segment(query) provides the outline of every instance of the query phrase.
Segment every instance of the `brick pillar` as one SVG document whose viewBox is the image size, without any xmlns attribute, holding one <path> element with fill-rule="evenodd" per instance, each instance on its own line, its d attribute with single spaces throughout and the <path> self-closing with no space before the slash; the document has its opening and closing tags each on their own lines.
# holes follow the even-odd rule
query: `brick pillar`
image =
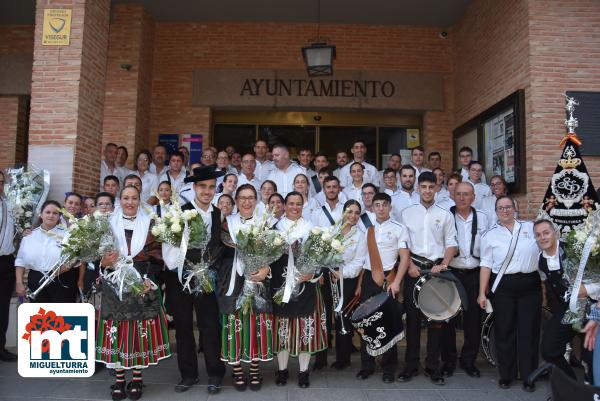
<svg viewBox="0 0 600 401">
<path fill-rule="evenodd" d="M 103 144 L 111 142 L 126 146 L 129 152 L 128 167 L 133 168 L 135 153 L 140 150 L 148 147 L 148 139 L 150 119 L 150 108 L 154 42 L 154 21 L 141 5 L 116 4 L 114 11 L 114 18 L 110 28 L 106 81 L 105 85 L 106 91 L 103 124 Z M 125 69 L 122 65 L 131 65 L 130 70 Z"/>
<path fill-rule="evenodd" d="M 0 96 L 0 142 L 2 145 L 0 148 L 0 169 L 14 166 L 16 164 L 25 164 L 27 161 L 27 128 L 28 96 Z"/>
<path fill-rule="evenodd" d="M 442 154 L 442 167 L 448 176 L 452 171 L 453 165 L 452 154 L 453 140 L 454 110 L 454 81 L 451 74 L 444 74 L 444 111 L 427 111 L 423 117 L 423 128 L 422 143 L 425 149 L 425 163 L 430 152 L 437 151 Z"/>
<path fill-rule="evenodd" d="M 36 17 L 29 142 L 29 162 L 51 171 L 51 188 L 49 199 L 62 200 L 66 191 L 75 191 L 89 195 L 94 194 L 98 187 L 100 165 L 106 60 L 108 39 L 110 0 L 37 0 Z M 70 46 L 42 46 L 42 28 L 44 8 L 66 8 L 72 10 Z"/>
</svg>

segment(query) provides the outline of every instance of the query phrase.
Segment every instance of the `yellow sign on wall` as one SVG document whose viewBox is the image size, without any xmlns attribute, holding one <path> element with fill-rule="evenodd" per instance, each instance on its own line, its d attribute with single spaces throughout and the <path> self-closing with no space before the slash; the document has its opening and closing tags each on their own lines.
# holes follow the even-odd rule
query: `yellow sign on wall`
<svg viewBox="0 0 600 401">
<path fill-rule="evenodd" d="M 43 34 L 43 45 L 68 46 L 70 42 L 71 16 L 72 10 L 68 9 L 44 9 Z"/>
</svg>

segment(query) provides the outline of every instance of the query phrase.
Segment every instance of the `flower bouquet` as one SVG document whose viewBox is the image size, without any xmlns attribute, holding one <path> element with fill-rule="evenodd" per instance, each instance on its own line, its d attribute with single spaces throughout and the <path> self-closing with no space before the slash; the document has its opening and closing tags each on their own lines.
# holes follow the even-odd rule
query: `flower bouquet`
<svg viewBox="0 0 600 401">
<path fill-rule="evenodd" d="M 209 268 L 210 264 L 204 256 L 209 237 L 207 227 L 202 218 L 196 210 L 182 210 L 176 196 L 172 196 L 170 208 L 165 206 L 164 201 L 160 201 L 163 210 L 168 210 L 162 217 L 152 216 L 155 221 L 152 232 L 158 241 L 163 243 L 163 257 L 168 267 L 178 269 L 179 278 L 185 290 L 192 294 L 209 293 L 214 291 L 214 275 Z M 186 262 L 185 256 L 188 249 L 202 249 L 202 255 L 198 263 Z"/>
<path fill-rule="evenodd" d="M 265 213 L 261 218 L 258 218 L 254 224 L 243 226 L 234 233 L 236 246 L 239 257 L 243 264 L 244 284 L 242 292 L 236 302 L 236 308 L 241 309 L 245 313 L 251 310 L 253 305 L 262 310 L 266 304 L 266 288 L 262 282 L 255 282 L 251 280 L 251 276 L 259 270 L 262 266 L 271 264 L 282 256 L 284 252 L 286 244 L 285 240 L 279 232 L 271 227 L 271 218 L 269 213 Z"/>
<path fill-rule="evenodd" d="M 343 253 L 348 244 L 347 237 L 342 234 L 342 230 L 344 226 L 342 217 L 335 225 L 328 229 L 317 227 L 313 228 L 299 250 L 299 254 L 295 262 L 295 268 L 293 272 L 287 272 L 294 275 L 290 299 L 296 298 L 301 292 L 302 282 L 302 277 L 308 275 L 312 276 L 324 267 L 332 268 L 343 264 Z M 284 303 L 286 288 L 288 283 L 274 294 L 274 301 L 279 304 Z"/>
<path fill-rule="evenodd" d="M 565 268 L 565 279 L 569 282 L 570 286 L 565 295 L 565 301 L 569 303 L 569 307 L 562 320 L 563 324 L 571 324 L 573 328 L 580 331 L 583 327 L 586 311 L 589 302 L 587 298 L 579 298 L 571 295 L 578 291 L 583 282 L 596 282 L 600 281 L 600 211 L 598 210 L 589 214 L 585 221 L 569 232 L 565 241 L 565 246 L 567 261 Z"/>
<path fill-rule="evenodd" d="M 25 230 L 33 228 L 34 219 L 39 215 L 41 206 L 46 199 L 48 193 L 50 181 L 50 175 L 48 171 L 44 170 L 40 170 L 30 165 L 26 170 L 25 167 L 11 168 L 6 171 L 7 183 L 5 189 L 7 201 L 11 208 L 14 219 L 16 235 L 20 238 Z"/>
<path fill-rule="evenodd" d="M 50 269 L 42 280 L 42 284 L 34 293 L 30 294 L 30 299 L 35 299 L 35 296 L 59 274 L 61 269 L 65 265 L 71 265 L 76 262 L 91 263 L 102 258 L 105 253 L 115 249 L 115 239 L 109 221 L 109 216 L 96 211 L 93 215 L 77 218 L 64 209 L 60 209 L 64 216 L 69 220 L 70 224 L 64 237 L 57 237 L 60 242 L 61 252 L 59 261 Z"/>
<path fill-rule="evenodd" d="M 131 294 L 137 296 L 143 296 L 144 294 L 146 275 L 142 276 L 134 266 L 133 261 L 130 257 L 120 257 L 114 265 L 110 269 L 108 273 L 105 272 L 101 274 L 105 284 L 109 286 L 118 296 L 121 301 L 123 300 L 123 294 Z"/>
</svg>

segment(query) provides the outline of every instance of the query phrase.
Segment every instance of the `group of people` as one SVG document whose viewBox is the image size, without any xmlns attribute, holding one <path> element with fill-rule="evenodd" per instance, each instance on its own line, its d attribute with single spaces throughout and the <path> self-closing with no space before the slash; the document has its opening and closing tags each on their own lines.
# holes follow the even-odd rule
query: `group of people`
<svg viewBox="0 0 600 401">
<path fill-rule="evenodd" d="M 363 141 L 356 141 L 349 152 L 336 153 L 337 169 L 330 168 L 328 156 L 302 148 L 294 162 L 286 145 L 276 144 L 270 151 L 266 141 L 256 141 L 253 153 L 237 154 L 232 147 L 219 152 L 209 147 L 203 151 L 202 162 L 187 166 L 189 156 L 179 150 L 168 155 L 163 145 L 136 155 L 135 170 L 127 171 L 124 166 L 128 154 L 114 144 L 106 145 L 102 164 L 101 192 L 89 199 L 69 192 L 63 205 L 73 216 L 98 212 L 108 214 L 118 247 L 97 262 L 93 271 L 85 266 L 65 266 L 58 279 L 38 294 L 37 302 L 75 302 L 80 289 L 84 294 L 99 279 L 99 272 L 112 267 L 122 255 L 133 259 L 135 267 L 145 279 L 144 296 L 128 295 L 121 298 L 104 287 L 97 323 L 96 360 L 115 370 L 116 381 L 111 390 L 113 399 L 138 399 L 142 393 L 142 370 L 170 356 L 167 317 L 173 317 L 180 379 L 174 390 L 183 393 L 199 381 L 194 319 L 199 330 L 208 379 L 208 392 L 219 393 L 227 365 L 231 365 L 235 389 L 260 390 L 262 383 L 261 364 L 277 359 L 276 385 L 287 385 L 290 356 L 299 359 L 298 385 L 303 388 L 310 386 L 309 365 L 314 354 L 313 370 L 329 366 L 327 350 L 335 340 L 335 359 L 331 366 L 337 369 L 349 368 L 355 332 L 347 315 L 333 312 L 335 290 L 344 308 L 357 296 L 362 302 L 386 290 L 403 304 L 406 315 L 406 349 L 403 369 L 398 373 L 397 346 L 392 347 L 381 356 L 383 382 L 410 381 L 420 370 L 422 314 L 413 299 L 414 289 L 422 275 L 451 272 L 466 292 L 462 315 L 464 342 L 459 355 L 456 342 L 456 316 L 448 321 L 428 321 L 424 373 L 436 384 L 443 385 L 459 366 L 471 377 L 481 376 L 476 365 L 484 310 L 494 307 L 499 387 L 508 388 L 518 378 L 524 379 L 538 366 L 543 279 L 547 293 L 554 294 L 553 316 L 546 326 L 541 343 L 541 356 L 574 377 L 574 373 L 563 357 L 567 343 L 578 333 L 560 322 L 566 309 L 560 246 L 554 225 L 548 220 L 532 222 L 517 220 L 518 208 L 502 176 L 492 176 L 487 184 L 482 164 L 472 159 L 472 149 L 460 148 L 461 169 L 448 175 L 442 170 L 440 152 L 429 153 L 426 167 L 422 147 L 411 149 L 411 162 L 403 165 L 401 155 L 393 154 L 382 172 L 366 161 L 367 149 Z M 24 237 L 14 259 L 12 220 L 3 199 L 0 250 L 2 298 L 16 289 L 18 296 L 37 289 L 41 277 L 59 258 L 58 241 L 64 234 L 59 202 L 50 200 L 43 203 L 40 226 Z M 184 289 L 177 272 L 164 264 L 160 246 L 152 234 L 152 215 L 166 213 L 175 197 L 186 210 L 197 210 L 209 231 L 208 251 L 187 249 L 186 260 L 194 264 L 209 255 L 216 278 L 214 292 L 193 295 Z M 252 223 L 267 211 L 273 214 L 272 228 L 281 232 L 291 251 L 253 274 L 250 281 L 263 283 L 268 292 L 267 303 L 249 311 L 236 308 L 236 300 L 244 285 L 244 278 L 236 267 L 236 231 Z M 323 271 L 302 277 L 301 294 L 280 305 L 271 298 L 284 285 L 290 260 L 295 257 L 314 226 L 326 229 L 343 219 L 343 234 L 347 240 L 342 266 L 323 266 Z M 366 351 L 365 341 L 361 341 L 360 366 L 355 377 L 364 381 L 375 373 L 375 358 Z M 597 299 L 600 289 L 595 283 L 585 283 L 579 296 Z M 4 340 L 8 317 L 3 304 L 0 339 Z M 0 359 L 13 359 L 1 340 Z M 132 370 L 133 377 L 126 385 L 125 370 Z M 525 391 L 534 391 L 533 384 L 523 383 Z"/>
</svg>

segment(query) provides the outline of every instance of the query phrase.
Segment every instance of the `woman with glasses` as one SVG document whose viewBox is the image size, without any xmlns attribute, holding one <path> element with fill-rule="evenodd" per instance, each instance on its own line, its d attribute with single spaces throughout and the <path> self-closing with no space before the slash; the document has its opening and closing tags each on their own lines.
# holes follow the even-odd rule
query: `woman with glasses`
<svg viewBox="0 0 600 401">
<path fill-rule="evenodd" d="M 481 254 L 480 287 L 478 301 L 481 308 L 485 309 L 490 300 L 495 316 L 494 326 L 499 373 L 499 386 L 507 390 L 520 373 L 520 379 L 525 380 L 538 365 L 542 295 L 540 276 L 538 272 L 538 260 L 539 250 L 536 241 L 532 222 L 515 220 L 515 204 L 512 198 L 502 195 L 496 201 L 495 208 L 498 221 L 481 238 Z M 524 391 L 534 391 L 534 386 L 523 383 Z"/>
<path fill-rule="evenodd" d="M 490 180 L 490 187 L 492 194 L 483 198 L 480 203 L 480 209 L 487 214 L 493 223 L 497 222 L 497 218 L 495 208 L 495 203 L 498 198 L 504 196 L 508 196 L 508 189 L 507 184 L 504 178 L 500 175 L 493 175 Z M 515 216 L 518 217 L 518 204 L 515 199 Z"/>
<path fill-rule="evenodd" d="M 157 189 L 158 183 L 158 179 L 157 175 L 150 172 L 149 168 L 153 158 L 148 150 L 143 150 L 137 154 L 135 164 L 136 169 L 134 173 L 139 176 L 142 181 L 142 185 L 141 200 L 152 205 L 156 204 L 158 201 L 154 193 Z"/>
</svg>

